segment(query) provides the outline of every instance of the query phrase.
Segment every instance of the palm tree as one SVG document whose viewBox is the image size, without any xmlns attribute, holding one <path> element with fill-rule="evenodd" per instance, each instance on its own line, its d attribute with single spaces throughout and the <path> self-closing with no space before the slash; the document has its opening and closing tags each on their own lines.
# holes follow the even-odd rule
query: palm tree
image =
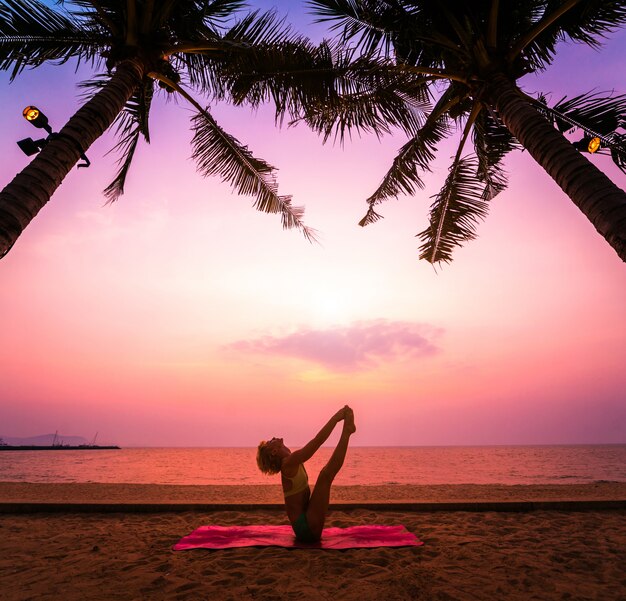
<svg viewBox="0 0 626 601">
<path fill-rule="evenodd" d="M 401 149 L 377 190 L 368 198 L 369 208 L 360 225 L 376 222 L 381 216 L 374 209 L 382 201 L 423 187 L 421 173 L 428 170 L 438 142 L 458 128 L 461 132 L 458 147 L 444 185 L 431 206 L 429 226 L 420 233 L 420 257 L 432 263 L 452 261 L 452 250 L 476 236 L 476 225 L 486 216 L 490 200 L 507 186 L 502 158 L 513 149 L 526 149 L 574 202 L 624 261 L 626 261 L 626 194 L 579 152 L 587 150 L 587 140 L 583 145 L 570 143 L 563 133 L 580 129 L 588 139 L 598 138 L 590 148 L 595 151 L 598 140 L 621 170 L 626 171 L 626 137 L 619 130 L 626 125 L 626 95 L 584 94 L 549 107 L 543 96 L 533 98 L 524 93 L 517 83 L 523 75 L 545 69 L 554 58 L 558 41 L 567 39 L 597 47 L 601 37 L 626 22 L 626 1 L 614 0 L 308 0 L 320 21 L 331 21 L 342 42 L 365 55 L 377 57 L 380 64 L 393 64 L 397 71 L 414 76 L 414 89 L 397 90 L 398 94 L 424 101 L 424 85 L 431 103 L 421 123 Z M 335 102 L 307 115 L 308 123 L 327 136 L 334 127 L 341 130 L 360 101 L 372 102 L 365 97 L 352 97 L 343 106 Z M 471 135 L 474 153 L 466 150 Z"/>
<path fill-rule="evenodd" d="M 297 87 L 297 76 L 314 66 L 317 55 L 308 41 L 295 33 L 272 13 L 249 13 L 235 23 L 233 15 L 246 4 L 240 0 L 74 0 L 73 9 L 61 4 L 52 9 L 38 0 L 0 0 L 0 69 L 10 72 L 11 79 L 17 77 L 25 67 L 34 68 L 48 62 L 62 63 L 74 59 L 106 71 L 83 83 L 88 99 L 58 134 L 52 134 L 37 157 L 0 192 L 0 258 L 7 253 L 23 230 L 50 198 L 68 173 L 95 140 L 113 124 L 117 124 L 117 149 L 121 154 L 118 173 L 104 192 L 108 200 L 115 201 L 122 193 L 138 141 L 150 139 L 149 116 L 155 94 L 177 95 L 193 108 L 193 157 L 201 174 L 219 176 L 239 193 L 255 196 L 255 208 L 262 211 L 281 214 L 283 226 L 300 228 L 307 239 L 314 240 L 314 232 L 302 223 L 303 209 L 291 205 L 290 196 L 279 196 L 272 166 L 252 153 L 236 139 L 221 128 L 204 104 L 191 94 L 189 89 L 215 100 L 230 100 L 243 74 L 262 68 L 268 75 L 264 90 L 279 99 L 282 87 Z M 289 93 L 306 105 L 307 86 L 300 86 L 300 92 Z"/>
</svg>

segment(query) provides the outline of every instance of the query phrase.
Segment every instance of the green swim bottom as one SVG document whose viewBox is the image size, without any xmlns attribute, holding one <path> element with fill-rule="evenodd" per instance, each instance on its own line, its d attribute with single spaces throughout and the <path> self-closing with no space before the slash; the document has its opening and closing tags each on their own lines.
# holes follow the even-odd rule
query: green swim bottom
<svg viewBox="0 0 626 601">
<path fill-rule="evenodd" d="M 295 521 L 292 525 L 297 541 L 308 543 L 315 543 L 320 541 L 320 537 L 316 536 L 311 530 L 306 517 L 306 513 L 303 512 Z"/>
</svg>

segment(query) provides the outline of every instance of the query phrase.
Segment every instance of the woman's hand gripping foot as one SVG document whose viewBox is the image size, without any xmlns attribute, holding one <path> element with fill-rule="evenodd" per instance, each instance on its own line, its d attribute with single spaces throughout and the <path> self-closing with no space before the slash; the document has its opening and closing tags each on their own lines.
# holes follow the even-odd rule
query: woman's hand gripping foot
<svg viewBox="0 0 626 601">
<path fill-rule="evenodd" d="M 344 421 L 344 428 L 348 433 L 352 434 L 356 432 L 356 428 L 354 418 L 354 413 L 352 409 L 346 406 Z"/>
</svg>

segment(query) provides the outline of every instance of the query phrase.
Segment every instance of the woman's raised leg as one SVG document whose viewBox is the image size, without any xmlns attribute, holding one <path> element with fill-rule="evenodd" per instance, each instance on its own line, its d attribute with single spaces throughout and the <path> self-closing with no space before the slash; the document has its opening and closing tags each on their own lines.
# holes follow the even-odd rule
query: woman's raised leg
<svg viewBox="0 0 626 601">
<path fill-rule="evenodd" d="M 353 412 L 351 411 L 345 415 L 342 433 L 338 443 L 331 457 L 325 467 L 321 470 L 310 499 L 306 514 L 308 524 L 312 533 L 317 536 L 321 536 L 324 525 L 329 503 L 331 486 L 334 479 L 344 463 L 350 437 L 356 430 Z"/>
</svg>

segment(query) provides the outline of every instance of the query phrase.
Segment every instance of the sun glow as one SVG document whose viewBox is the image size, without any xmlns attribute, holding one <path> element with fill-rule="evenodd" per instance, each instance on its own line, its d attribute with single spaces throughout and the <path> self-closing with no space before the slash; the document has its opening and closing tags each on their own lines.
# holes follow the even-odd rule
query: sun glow
<svg viewBox="0 0 626 601">
<path fill-rule="evenodd" d="M 312 368 L 314 369 L 303 370 L 297 374 L 296 378 L 302 382 L 309 383 L 316 383 L 329 381 L 334 380 L 338 378 L 338 376 L 327 370 L 322 368 Z"/>
<path fill-rule="evenodd" d="M 342 323 L 351 318 L 353 300 L 349 295 L 344 292 L 334 291 L 317 291 L 311 294 L 310 305 L 314 316 L 318 319 L 325 322 Z"/>
</svg>

